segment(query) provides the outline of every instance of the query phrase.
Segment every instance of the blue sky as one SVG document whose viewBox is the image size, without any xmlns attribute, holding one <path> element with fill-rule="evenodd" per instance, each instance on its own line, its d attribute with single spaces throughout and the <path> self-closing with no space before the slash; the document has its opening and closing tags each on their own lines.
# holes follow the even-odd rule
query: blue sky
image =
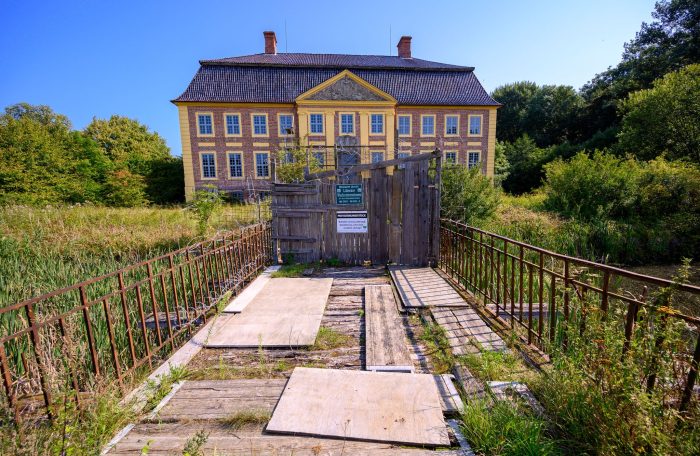
<svg viewBox="0 0 700 456">
<path fill-rule="evenodd" d="M 654 0 L 518 1 L 398 1 L 302 2 L 262 0 L 234 1 L 65 1 L 0 0 L 0 108 L 19 102 L 50 105 L 55 111 L 68 115 L 76 128 L 83 128 L 94 116 L 105 118 L 115 113 L 136 118 L 164 136 L 174 155 L 180 155 L 180 140 L 176 107 L 169 102 L 183 91 L 198 68 L 198 60 L 263 52 L 263 30 L 276 30 L 279 51 L 300 52 L 375 54 L 396 53 L 395 45 L 401 35 L 413 35 L 413 56 L 425 59 L 476 67 L 476 74 L 489 92 L 505 83 L 527 79 L 542 84 L 568 84 L 577 88 L 620 59 L 624 42 L 631 40 L 643 21 L 651 21 Z"/>
</svg>

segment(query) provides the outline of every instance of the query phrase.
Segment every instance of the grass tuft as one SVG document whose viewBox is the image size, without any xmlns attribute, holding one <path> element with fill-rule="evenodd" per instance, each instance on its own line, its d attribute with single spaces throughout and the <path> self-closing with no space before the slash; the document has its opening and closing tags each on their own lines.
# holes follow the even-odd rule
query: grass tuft
<svg viewBox="0 0 700 456">
<path fill-rule="evenodd" d="M 353 341 L 353 339 L 350 335 L 343 334 L 331 328 L 321 326 L 319 329 L 316 340 L 312 348 L 314 350 L 328 350 L 342 347 L 350 345 Z"/>
<path fill-rule="evenodd" d="M 237 430 L 247 426 L 258 425 L 265 425 L 270 419 L 271 415 L 268 410 L 255 409 L 251 410 L 244 410 L 236 412 L 222 420 L 223 422 L 233 430 Z"/>
</svg>

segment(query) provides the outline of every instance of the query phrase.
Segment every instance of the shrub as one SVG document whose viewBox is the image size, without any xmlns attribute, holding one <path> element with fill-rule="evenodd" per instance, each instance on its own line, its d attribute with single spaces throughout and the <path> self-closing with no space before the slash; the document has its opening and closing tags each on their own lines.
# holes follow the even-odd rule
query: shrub
<svg viewBox="0 0 700 456">
<path fill-rule="evenodd" d="M 281 182 L 300 182 L 304 181 L 304 172 L 308 164 L 310 174 L 320 171 L 320 164 L 316 157 L 311 154 L 307 157 L 309 150 L 298 145 L 278 151 L 278 165 L 276 171 L 276 177 Z"/>
<path fill-rule="evenodd" d="M 482 175 L 480 169 L 476 167 L 469 169 L 463 166 L 447 166 L 443 169 L 441 202 L 442 216 L 469 224 L 474 224 L 487 219 L 492 216 L 500 201 L 500 192 L 488 177 Z"/>
<path fill-rule="evenodd" d="M 111 206 L 122 207 L 136 207 L 145 205 L 147 203 L 144 192 L 145 186 L 143 178 L 141 176 L 131 173 L 127 168 L 109 173 L 106 179 L 102 190 L 104 203 Z"/>
<path fill-rule="evenodd" d="M 200 235 L 204 235 L 206 233 L 210 219 L 215 212 L 220 209 L 222 203 L 222 199 L 216 188 L 212 186 L 209 186 L 204 190 L 195 191 L 193 199 L 187 208 L 194 214 L 198 224 L 198 231 Z"/>
</svg>

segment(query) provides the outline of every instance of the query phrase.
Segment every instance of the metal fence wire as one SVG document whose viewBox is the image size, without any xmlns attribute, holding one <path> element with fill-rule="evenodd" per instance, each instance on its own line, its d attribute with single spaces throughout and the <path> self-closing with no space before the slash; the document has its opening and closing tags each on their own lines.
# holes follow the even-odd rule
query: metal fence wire
<svg viewBox="0 0 700 456">
<path fill-rule="evenodd" d="M 147 372 L 189 339 L 198 327 L 217 311 L 217 303 L 225 293 L 236 294 L 270 262 L 272 257 L 270 224 L 261 222 L 188 247 L 0 309 L 0 372 L 3 388 L 0 403 L 9 408 L 18 420 L 23 414 L 50 413 L 58 394 L 70 392 L 80 406 L 81 397 L 90 393 L 97 384 L 114 382 L 125 392 L 131 380 Z"/>
</svg>

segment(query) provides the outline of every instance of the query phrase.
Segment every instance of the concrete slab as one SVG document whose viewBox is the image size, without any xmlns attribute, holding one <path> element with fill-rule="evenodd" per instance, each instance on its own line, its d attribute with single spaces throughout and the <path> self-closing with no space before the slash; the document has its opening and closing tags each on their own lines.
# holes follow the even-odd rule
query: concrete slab
<svg viewBox="0 0 700 456">
<path fill-rule="evenodd" d="M 313 345 L 318 331 L 333 280 L 328 278 L 276 278 L 269 281 L 240 314 L 228 314 L 218 317 L 212 328 L 211 334 L 205 345 L 210 348 L 292 347 Z"/>
<path fill-rule="evenodd" d="M 442 411 L 439 394 L 433 376 L 429 374 L 416 374 L 352 371 L 309 368 L 296 368 L 290 378 L 266 428 L 267 432 L 305 435 L 426 446 L 449 446 L 450 442 Z"/>
<path fill-rule="evenodd" d="M 225 313 L 241 313 L 243 310 L 264 287 L 268 283 L 271 278 L 272 273 L 279 270 L 282 266 L 271 266 L 267 268 L 237 296 L 232 300 L 229 303 L 223 311 Z"/>
</svg>

